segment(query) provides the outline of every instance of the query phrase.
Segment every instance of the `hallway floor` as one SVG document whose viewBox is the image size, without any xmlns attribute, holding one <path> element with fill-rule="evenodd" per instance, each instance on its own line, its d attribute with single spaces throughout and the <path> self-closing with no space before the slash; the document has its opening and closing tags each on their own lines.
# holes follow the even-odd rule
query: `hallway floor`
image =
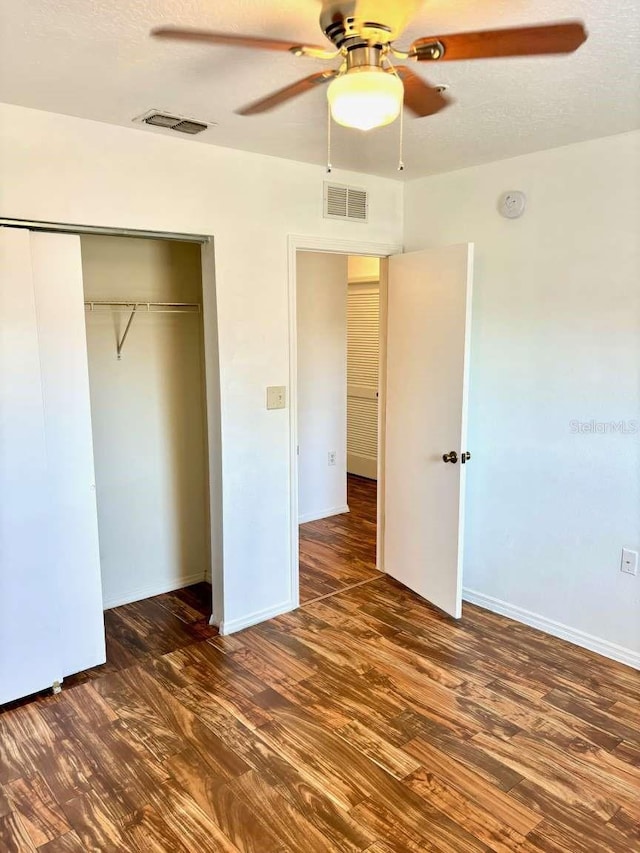
<svg viewBox="0 0 640 853">
<path fill-rule="evenodd" d="M 347 491 L 347 500 L 350 512 L 300 525 L 300 604 L 305 603 L 347 588 L 355 584 L 380 576 L 375 567 L 376 559 L 376 533 L 377 487 L 376 481 L 348 474 Z"/>
</svg>

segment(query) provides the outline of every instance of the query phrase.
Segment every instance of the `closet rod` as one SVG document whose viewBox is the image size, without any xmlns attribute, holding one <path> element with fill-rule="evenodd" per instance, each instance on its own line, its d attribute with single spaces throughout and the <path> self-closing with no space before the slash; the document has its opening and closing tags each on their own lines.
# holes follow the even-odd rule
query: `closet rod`
<svg viewBox="0 0 640 853">
<path fill-rule="evenodd" d="M 183 313 L 200 312 L 200 303 L 166 302 L 146 302 L 124 301 L 110 301 L 92 300 L 84 302 L 85 308 L 91 311 L 101 308 L 110 308 L 114 310 L 125 310 L 130 311 L 134 309 L 137 311 L 144 310 L 149 312 L 164 313 Z"/>
<path fill-rule="evenodd" d="M 121 360 L 122 351 L 135 315 L 141 310 L 145 310 L 149 313 L 200 313 L 200 303 L 164 302 L 142 302 L 108 301 L 93 300 L 84 302 L 85 307 L 90 311 L 101 308 L 109 308 L 113 310 L 126 310 L 131 312 L 122 336 L 116 343 L 117 360 Z"/>
</svg>

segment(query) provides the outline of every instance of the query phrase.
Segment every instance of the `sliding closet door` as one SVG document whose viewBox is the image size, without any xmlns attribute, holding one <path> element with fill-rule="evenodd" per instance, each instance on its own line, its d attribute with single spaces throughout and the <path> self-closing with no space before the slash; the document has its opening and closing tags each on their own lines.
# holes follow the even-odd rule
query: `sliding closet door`
<svg viewBox="0 0 640 853">
<path fill-rule="evenodd" d="M 57 612 L 60 622 L 61 662 L 65 676 L 105 662 L 105 648 L 89 387 L 80 236 L 64 234 L 31 233 L 31 252 L 40 354 L 48 463 L 48 477 L 54 537 L 52 554 L 56 562 L 59 585 Z"/>
<path fill-rule="evenodd" d="M 58 623 L 55 563 L 52 559 L 46 448 L 39 347 L 31 261 L 30 233 L 16 229 L 0 228 L 0 704 L 49 687 L 62 677 Z"/>
</svg>

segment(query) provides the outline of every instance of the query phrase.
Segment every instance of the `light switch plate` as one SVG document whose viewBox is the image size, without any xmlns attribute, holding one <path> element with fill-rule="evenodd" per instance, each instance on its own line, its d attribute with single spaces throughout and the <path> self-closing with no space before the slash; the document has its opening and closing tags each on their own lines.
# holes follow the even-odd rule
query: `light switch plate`
<svg viewBox="0 0 640 853">
<path fill-rule="evenodd" d="M 267 410 L 278 409 L 284 409 L 286 406 L 286 386 L 267 386 Z"/>
</svg>

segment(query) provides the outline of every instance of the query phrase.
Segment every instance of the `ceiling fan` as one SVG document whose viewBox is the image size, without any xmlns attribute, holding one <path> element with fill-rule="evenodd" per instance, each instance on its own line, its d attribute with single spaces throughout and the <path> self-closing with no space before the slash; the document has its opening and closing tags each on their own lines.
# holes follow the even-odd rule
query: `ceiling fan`
<svg viewBox="0 0 640 853">
<path fill-rule="evenodd" d="M 341 125 L 366 130 L 391 124 L 398 116 L 403 105 L 417 117 L 433 115 L 452 103 L 439 88 L 429 84 L 405 65 L 395 65 L 392 60 L 427 62 L 569 53 L 574 51 L 588 38 L 583 24 L 577 20 L 542 25 L 428 36 L 417 39 L 406 49 L 397 48 L 395 41 L 424 0 L 323 0 L 319 26 L 334 48 L 251 36 L 172 27 L 160 27 L 152 31 L 153 37 L 284 52 L 325 60 L 340 59 L 340 66 L 314 73 L 238 110 L 238 114 L 246 116 L 265 112 L 322 84 L 329 84 L 327 92 L 332 118 Z"/>
</svg>

